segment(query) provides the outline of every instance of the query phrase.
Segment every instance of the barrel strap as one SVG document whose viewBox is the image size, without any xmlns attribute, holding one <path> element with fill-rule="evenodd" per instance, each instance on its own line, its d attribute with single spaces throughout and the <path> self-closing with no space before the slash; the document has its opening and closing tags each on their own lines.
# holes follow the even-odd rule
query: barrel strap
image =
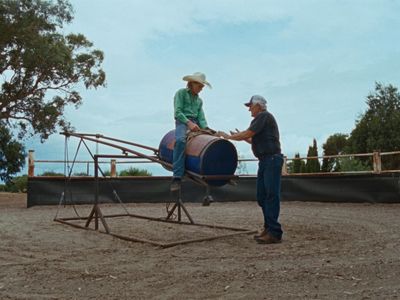
<svg viewBox="0 0 400 300">
<path fill-rule="evenodd" d="M 188 142 L 195 137 L 199 135 L 203 135 L 203 134 L 215 136 L 218 136 L 216 132 L 214 130 L 210 129 L 201 129 L 198 131 L 188 131 L 186 139 L 187 139 L 187 143 Z"/>
</svg>

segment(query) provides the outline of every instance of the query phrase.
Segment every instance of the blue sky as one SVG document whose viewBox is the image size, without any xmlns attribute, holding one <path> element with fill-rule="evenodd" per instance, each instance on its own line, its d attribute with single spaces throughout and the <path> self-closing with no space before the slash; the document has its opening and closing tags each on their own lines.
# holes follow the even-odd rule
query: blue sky
<svg viewBox="0 0 400 300">
<path fill-rule="evenodd" d="M 317 140 L 320 150 L 327 137 L 335 133 L 351 133 L 358 115 L 366 110 L 365 98 L 374 88 L 376 81 L 400 87 L 400 1 L 388 0 L 368 1 L 282 1 L 252 0 L 174 1 L 72 0 L 76 19 L 63 31 L 83 34 L 105 53 L 104 69 L 107 75 L 107 87 L 96 90 L 80 90 L 85 102 L 78 110 L 67 109 L 67 116 L 78 132 L 99 133 L 156 147 L 165 133 L 174 127 L 173 114 L 173 97 L 176 90 L 185 86 L 182 76 L 199 71 L 204 72 L 214 89 L 204 89 L 201 95 L 209 126 L 217 130 L 246 129 L 251 121 L 250 114 L 242 104 L 254 94 L 262 94 L 268 100 L 268 110 L 275 115 L 280 129 L 283 152 L 290 158 L 297 152 L 305 156 L 313 138 Z M 33 139 L 26 141 L 27 149 L 33 149 L 37 159 L 64 159 L 63 137 L 55 133 L 44 145 Z M 242 142 L 234 142 L 240 154 L 248 158 L 252 157 L 249 145 Z"/>
</svg>

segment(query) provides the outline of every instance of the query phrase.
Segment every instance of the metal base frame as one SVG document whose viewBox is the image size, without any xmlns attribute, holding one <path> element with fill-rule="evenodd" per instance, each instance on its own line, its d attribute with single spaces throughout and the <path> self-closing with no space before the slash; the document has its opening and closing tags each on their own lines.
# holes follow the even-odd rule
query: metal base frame
<svg viewBox="0 0 400 300">
<path fill-rule="evenodd" d="M 134 157 L 139 157 L 143 158 L 166 165 L 166 163 L 150 156 L 136 151 L 107 142 L 101 141 L 104 139 L 124 143 L 144 149 L 154 151 L 155 153 L 159 150 L 150 147 L 98 135 L 88 134 L 64 133 L 66 137 L 66 143 L 65 147 L 67 153 L 67 138 L 72 135 L 81 139 L 75 155 L 74 163 L 81 144 L 83 143 L 94 160 L 94 175 L 95 179 L 94 194 L 94 203 L 91 211 L 87 217 L 82 217 L 77 214 L 77 217 L 61 218 L 58 217 L 58 210 L 54 221 L 81 229 L 98 231 L 98 232 L 110 235 L 127 241 L 147 243 L 164 248 L 185 244 L 210 240 L 242 234 L 251 234 L 256 232 L 255 230 L 217 225 L 195 223 L 182 201 L 180 188 L 175 194 L 175 202 L 172 208 L 167 214 L 167 218 L 157 218 L 129 213 L 125 207 L 114 189 L 114 194 L 116 198 L 124 208 L 126 213 L 120 214 L 104 215 L 101 210 L 99 203 L 99 171 L 104 175 L 99 166 L 98 158 L 130 158 L 126 153 L 131 153 L 135 155 Z M 166 222 L 184 225 L 200 226 L 218 229 L 233 230 L 233 233 L 217 235 L 211 237 L 207 237 L 195 239 L 188 239 L 171 242 L 163 242 L 122 235 L 112 232 L 106 221 L 107 218 L 112 218 L 114 217 L 128 217 L 144 219 L 160 222 Z M 206 180 L 207 178 L 226 179 L 231 179 L 236 176 L 221 176 L 217 175 L 207 176 L 200 176 L 186 171 L 186 176 L 190 179 L 206 187 L 207 189 L 206 196 L 203 200 L 203 205 L 209 205 L 213 200 L 210 194 L 210 190 Z M 125 155 L 113 155 L 99 154 L 93 155 L 86 144 L 84 140 L 101 143 L 108 146 L 115 147 L 123 151 Z M 63 202 L 66 204 L 66 190 L 69 180 L 66 180 L 65 187 L 60 199 L 59 209 Z M 84 227 L 71 221 L 86 220 Z M 185 214 L 189 222 L 182 221 L 182 212 Z M 177 220 L 173 220 L 174 212 L 177 212 Z M 99 220 L 103 226 L 104 230 L 100 230 L 99 225 Z M 88 226 L 94 220 L 94 229 Z M 69 179 L 72 172 L 72 167 L 67 178 Z"/>
<path fill-rule="evenodd" d="M 55 218 L 54 221 L 81 229 L 97 231 L 104 234 L 108 234 L 112 236 L 126 241 L 146 243 L 164 248 L 197 242 L 215 240 L 215 239 L 233 236 L 241 234 L 252 234 L 258 232 L 255 230 L 226 226 L 210 224 L 195 223 L 180 199 L 179 198 L 166 218 L 158 218 L 128 213 L 124 214 L 116 214 L 104 215 L 101 211 L 99 204 L 94 205 L 91 212 L 88 217 Z M 151 220 L 153 221 L 160 222 L 173 223 L 183 225 L 187 225 L 207 227 L 217 229 L 222 229 L 234 231 L 233 233 L 224 234 L 194 239 L 187 239 L 170 242 L 163 242 L 152 240 L 131 236 L 122 235 L 112 232 L 106 221 L 107 218 L 114 218 L 117 217 L 128 217 Z M 70 221 L 87 220 L 84 226 L 70 222 Z M 178 212 L 178 220 L 172 220 L 171 216 L 176 209 Z M 182 221 L 181 208 L 188 218 L 189 222 Z M 104 227 L 104 230 L 99 229 L 99 219 Z M 94 221 L 94 228 L 88 227 L 93 219 Z"/>
</svg>

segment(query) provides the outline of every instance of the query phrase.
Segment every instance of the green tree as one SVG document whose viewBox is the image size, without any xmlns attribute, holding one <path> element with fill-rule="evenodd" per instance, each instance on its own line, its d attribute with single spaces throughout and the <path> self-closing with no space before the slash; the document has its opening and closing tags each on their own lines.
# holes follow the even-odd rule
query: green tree
<svg viewBox="0 0 400 300">
<path fill-rule="evenodd" d="M 370 171 L 372 170 L 371 166 L 357 158 L 358 157 L 343 157 L 338 159 L 338 164 L 340 164 L 340 171 L 345 172 L 349 172 L 366 171 Z"/>
<path fill-rule="evenodd" d="M 101 64 L 103 60 L 103 52 L 92 48 L 93 44 L 82 34 L 72 34 L 64 35 L 62 31 L 63 25 L 71 23 L 73 17 L 71 4 L 66 0 L 59 0 L 53 1 L 47 0 L 1 0 L 0 5 L 0 110 L 0 117 L 7 125 L 17 128 L 19 137 L 23 137 L 28 133 L 40 135 L 42 142 L 58 129 L 71 130 L 71 126 L 62 113 L 67 105 L 74 105 L 76 109 L 83 101 L 77 89 L 82 82 L 86 88 L 105 86 L 105 74 L 101 68 Z"/>
<path fill-rule="evenodd" d="M 324 149 L 323 155 L 325 156 L 343 154 L 346 146 L 347 142 L 348 135 L 339 133 L 337 133 L 328 137 L 327 141 L 323 145 L 323 151 Z M 341 171 L 340 166 L 339 159 L 335 158 L 324 158 L 321 169 L 324 172 Z"/>
<path fill-rule="evenodd" d="M 387 151 L 396 151 L 400 149 L 400 95 L 397 88 L 390 84 L 386 86 L 380 83 L 376 83 L 375 88 L 375 92 L 368 94 L 366 102 L 368 107 L 365 113 L 361 115 L 356 121 L 356 125 L 348 140 L 348 149 L 349 153 L 368 153 L 376 150 L 384 152 Z M 400 166 L 400 158 L 397 156 L 393 156 L 382 162 L 384 169 L 398 169 Z M 372 164 L 370 161 L 365 161 L 364 163 Z"/>
<path fill-rule="evenodd" d="M 313 145 L 309 147 L 307 155 L 306 170 L 307 173 L 313 173 L 320 172 L 320 163 L 318 159 L 308 159 L 308 157 L 314 157 L 318 156 L 318 151 L 316 139 L 313 139 Z"/>
<path fill-rule="evenodd" d="M 52 171 L 45 171 L 41 174 L 37 176 L 40 176 L 64 176 L 64 174 L 59 172 L 57 172 L 50 170 Z"/>
<path fill-rule="evenodd" d="M 20 192 L 26 193 L 27 191 L 27 186 L 28 176 L 26 175 L 21 175 L 23 176 L 18 176 L 13 178 L 7 182 L 6 186 L 5 191 L 15 193 L 22 193 Z"/>
<path fill-rule="evenodd" d="M 305 173 L 309 172 L 307 170 L 306 163 L 305 161 L 301 160 L 300 173 Z"/>
<path fill-rule="evenodd" d="M 297 158 L 300 158 L 300 154 L 298 153 L 296 153 L 294 157 L 298 159 L 293 160 L 293 172 L 291 173 L 301 173 L 302 171 L 302 165 L 304 165 L 304 161 Z M 304 170 L 304 167 L 303 168 Z"/>
<path fill-rule="evenodd" d="M 148 171 L 144 169 L 140 169 L 132 167 L 128 168 L 119 172 L 119 176 L 152 176 L 151 172 Z"/>
<path fill-rule="evenodd" d="M 26 153 L 23 145 L 17 141 L 13 139 L 9 129 L 0 122 L 0 180 L 7 182 L 11 180 L 13 175 L 20 172 L 25 163 L 25 159 Z"/>
<path fill-rule="evenodd" d="M 81 177 L 83 177 L 90 176 L 86 173 L 88 172 L 75 172 L 77 173 L 73 173 L 72 176 Z"/>
</svg>

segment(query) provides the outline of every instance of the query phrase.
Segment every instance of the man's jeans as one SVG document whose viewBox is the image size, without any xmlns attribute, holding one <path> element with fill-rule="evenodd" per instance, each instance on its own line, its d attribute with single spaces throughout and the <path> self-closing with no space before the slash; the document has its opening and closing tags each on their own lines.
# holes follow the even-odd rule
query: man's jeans
<svg viewBox="0 0 400 300">
<path fill-rule="evenodd" d="M 182 123 L 178 121 L 176 121 L 175 136 L 175 144 L 173 154 L 173 175 L 174 179 L 175 177 L 179 178 L 183 177 L 185 169 L 185 157 L 186 137 L 187 125 Z"/>
<path fill-rule="evenodd" d="M 280 239 L 283 233 L 281 227 L 281 225 L 278 221 L 280 210 L 280 200 L 281 178 L 281 173 L 283 162 L 283 154 L 276 154 L 274 155 L 268 155 L 259 160 L 259 165 L 257 177 L 257 201 L 262 210 L 264 218 L 264 228 L 273 236 Z"/>
</svg>

